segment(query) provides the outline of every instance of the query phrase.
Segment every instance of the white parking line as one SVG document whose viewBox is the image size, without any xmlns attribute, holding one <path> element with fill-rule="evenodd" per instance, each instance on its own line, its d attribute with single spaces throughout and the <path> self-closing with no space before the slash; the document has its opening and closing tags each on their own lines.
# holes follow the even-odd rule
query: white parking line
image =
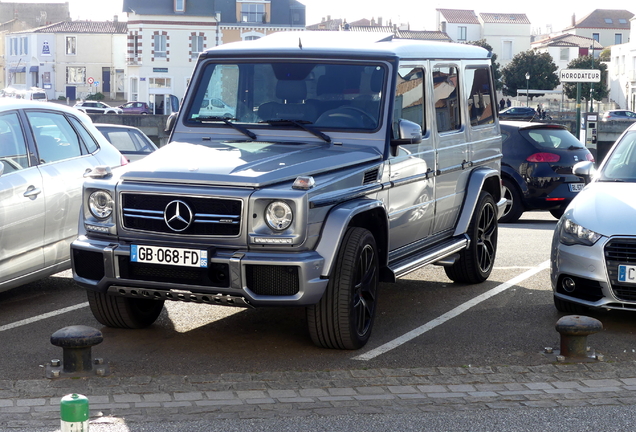
<svg viewBox="0 0 636 432">
<path fill-rule="evenodd" d="M 49 318 L 66 313 L 89 306 L 88 302 L 78 304 L 60 309 L 40 315 L 29 318 L 11 323 L 6 325 L 0 326 L 0 332 L 8 330 L 26 325 Z"/>
<path fill-rule="evenodd" d="M 474 306 L 498 294 L 545 269 L 549 268 L 549 259 L 537 266 L 502 284 L 480 295 L 433 320 L 387 343 L 365 353 L 352 358 L 352 360 L 359 360 L 368 361 L 397 347 L 413 339 L 438 326 L 468 310 Z"/>
</svg>

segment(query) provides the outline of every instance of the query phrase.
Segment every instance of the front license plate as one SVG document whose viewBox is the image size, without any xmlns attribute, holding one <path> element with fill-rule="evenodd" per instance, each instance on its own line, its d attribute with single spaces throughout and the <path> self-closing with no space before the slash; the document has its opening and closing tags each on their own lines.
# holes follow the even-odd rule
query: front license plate
<svg viewBox="0 0 636 432">
<path fill-rule="evenodd" d="M 582 190 L 583 189 L 585 184 L 583 183 L 571 183 L 570 182 L 569 187 L 570 192 L 578 192 Z"/>
<path fill-rule="evenodd" d="M 636 283 L 636 266 L 630 265 L 618 265 L 618 281 L 621 282 L 632 283 Z"/>
<path fill-rule="evenodd" d="M 179 248 L 159 247 L 153 246 L 131 245 L 131 249 L 130 262 L 157 264 L 193 267 L 208 267 L 208 252 L 205 250 L 199 250 Z"/>
</svg>

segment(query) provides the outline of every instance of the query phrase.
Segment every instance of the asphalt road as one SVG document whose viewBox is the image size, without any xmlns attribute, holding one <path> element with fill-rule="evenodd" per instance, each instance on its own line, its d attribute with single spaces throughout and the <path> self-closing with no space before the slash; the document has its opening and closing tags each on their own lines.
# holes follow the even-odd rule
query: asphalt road
<svg viewBox="0 0 636 432">
<path fill-rule="evenodd" d="M 381 288 L 378 315 L 370 342 L 360 351 L 340 351 L 317 348 L 311 343 L 306 328 L 304 310 L 299 308 L 243 309 L 183 303 L 168 302 L 159 320 L 149 328 L 141 330 L 125 330 L 102 327 L 93 317 L 86 303 L 85 293 L 74 285 L 70 272 L 64 272 L 38 282 L 0 294 L 0 343 L 3 348 L 2 379 L 38 379 L 44 377 L 44 363 L 61 356 L 61 349 L 50 344 L 50 335 L 64 326 L 83 324 L 103 331 L 104 343 L 93 348 L 93 354 L 107 360 L 113 373 L 122 376 L 171 374 L 242 373 L 273 371 L 314 371 L 367 368 L 408 368 L 434 366 L 537 365 L 551 362 L 543 353 L 544 347 L 558 347 L 559 336 L 553 327 L 561 315 L 554 309 L 547 264 L 552 233 L 556 222 L 548 213 L 526 213 L 518 224 L 501 224 L 496 266 L 489 280 L 479 285 L 461 285 L 450 282 L 441 267 L 427 267 L 394 284 L 383 284 Z M 614 311 L 590 313 L 603 322 L 604 331 L 588 338 L 589 344 L 609 361 L 636 360 L 635 322 L 631 313 Z"/>
</svg>

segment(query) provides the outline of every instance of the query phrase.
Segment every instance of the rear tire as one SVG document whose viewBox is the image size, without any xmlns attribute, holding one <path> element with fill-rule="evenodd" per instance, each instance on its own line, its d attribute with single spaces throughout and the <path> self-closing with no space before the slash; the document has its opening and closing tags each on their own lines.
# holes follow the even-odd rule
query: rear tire
<svg viewBox="0 0 636 432">
<path fill-rule="evenodd" d="M 493 197 L 489 192 L 481 191 L 479 200 L 472 217 L 467 233 L 470 239 L 470 246 L 460 252 L 460 257 L 452 266 L 444 267 L 447 276 L 454 282 L 472 284 L 480 283 L 488 279 L 493 267 L 496 254 L 498 233 L 497 210 Z"/>
<path fill-rule="evenodd" d="M 135 329 L 144 328 L 149 326 L 154 323 L 162 311 L 164 304 L 164 300 L 142 299 L 114 296 L 103 293 L 92 291 L 87 291 L 90 308 L 95 318 L 102 324 L 109 327 Z"/>
<path fill-rule="evenodd" d="M 320 301 L 315 305 L 308 307 L 306 311 L 309 332 L 312 340 L 319 347 L 339 349 L 359 349 L 367 343 L 371 333 L 375 317 L 379 279 L 377 246 L 373 236 L 366 228 L 348 228 L 338 253 L 326 291 Z"/>
<path fill-rule="evenodd" d="M 555 308 L 560 312 L 578 315 L 583 315 L 588 312 L 588 308 L 582 305 L 567 301 L 560 298 L 553 296 Z"/>
<path fill-rule="evenodd" d="M 507 179 L 503 179 L 503 186 L 504 198 L 506 198 L 506 203 L 502 217 L 498 221 L 502 223 L 511 223 L 515 222 L 520 218 L 524 211 L 524 209 L 519 191 L 515 184 L 511 181 Z"/>
</svg>

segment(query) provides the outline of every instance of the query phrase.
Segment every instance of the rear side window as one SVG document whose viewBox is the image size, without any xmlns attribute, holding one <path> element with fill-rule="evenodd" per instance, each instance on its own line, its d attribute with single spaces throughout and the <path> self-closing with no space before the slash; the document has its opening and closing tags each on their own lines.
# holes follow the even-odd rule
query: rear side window
<svg viewBox="0 0 636 432">
<path fill-rule="evenodd" d="M 82 138 L 88 152 L 89 153 L 93 153 L 98 150 L 98 146 L 93 137 L 86 130 L 81 122 L 71 116 L 71 121 Z"/>
<path fill-rule="evenodd" d="M 564 129 L 550 128 L 540 129 L 521 130 L 520 134 L 537 147 L 543 149 L 560 149 L 583 148 L 583 144 L 573 135 L 568 131 Z"/>
<path fill-rule="evenodd" d="M 433 69 L 434 92 L 435 108 L 438 132 L 447 132 L 461 129 L 461 122 L 459 80 L 458 68 L 453 66 L 438 66 Z"/>
<path fill-rule="evenodd" d="M 471 127 L 494 123 L 494 111 L 496 107 L 494 103 L 494 97 L 491 86 L 490 71 L 489 67 L 479 67 L 466 69 L 465 76 L 466 89 L 469 89 L 467 105 L 470 119 Z"/>
<path fill-rule="evenodd" d="M 81 156 L 80 140 L 77 134 L 64 115 L 48 112 L 26 112 L 33 131 L 41 163 L 49 163 Z"/>
</svg>

